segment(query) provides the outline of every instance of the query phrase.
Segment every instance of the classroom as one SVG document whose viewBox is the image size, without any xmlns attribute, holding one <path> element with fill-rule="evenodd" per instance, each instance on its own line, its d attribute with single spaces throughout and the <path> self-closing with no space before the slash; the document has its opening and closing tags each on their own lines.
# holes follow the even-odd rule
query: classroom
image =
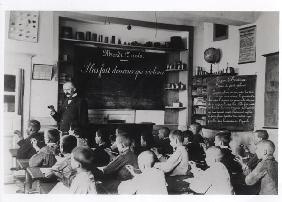
<svg viewBox="0 0 282 202">
<path fill-rule="evenodd" d="M 5 19 L 3 113 L 4 192 L 18 194 L 99 194 L 126 195 L 143 194 L 168 195 L 278 195 L 278 141 L 279 65 L 279 11 L 69 11 L 11 10 L 3 12 Z"/>
</svg>

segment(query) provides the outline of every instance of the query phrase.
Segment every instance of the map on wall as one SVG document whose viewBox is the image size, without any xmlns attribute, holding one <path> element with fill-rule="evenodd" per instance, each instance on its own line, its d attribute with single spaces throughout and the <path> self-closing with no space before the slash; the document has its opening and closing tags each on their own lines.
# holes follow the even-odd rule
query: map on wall
<svg viewBox="0 0 282 202">
<path fill-rule="evenodd" d="M 8 35 L 9 39 L 32 42 L 37 43 L 38 41 L 39 12 L 37 11 L 10 11 L 9 31 Z"/>
<path fill-rule="evenodd" d="M 238 64 L 241 64 L 255 62 L 256 60 L 256 26 L 250 26 L 252 27 L 248 27 L 240 29 L 239 28 L 240 38 L 240 43 L 239 56 L 239 60 Z"/>
<path fill-rule="evenodd" d="M 279 97 L 279 52 L 271 54 L 263 55 L 266 57 L 266 61 L 265 82 L 265 116 L 264 123 L 265 127 L 271 127 L 278 128 L 278 117 L 279 109 L 278 111 Z"/>
</svg>

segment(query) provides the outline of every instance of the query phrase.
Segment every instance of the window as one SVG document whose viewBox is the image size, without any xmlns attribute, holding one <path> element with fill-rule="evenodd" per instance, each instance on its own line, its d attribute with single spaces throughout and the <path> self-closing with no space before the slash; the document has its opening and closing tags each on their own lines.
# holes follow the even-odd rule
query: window
<svg viewBox="0 0 282 202">
<path fill-rule="evenodd" d="M 15 100 L 16 82 L 16 77 L 15 75 L 11 75 L 5 74 L 4 77 L 4 112 L 15 112 Z"/>
</svg>

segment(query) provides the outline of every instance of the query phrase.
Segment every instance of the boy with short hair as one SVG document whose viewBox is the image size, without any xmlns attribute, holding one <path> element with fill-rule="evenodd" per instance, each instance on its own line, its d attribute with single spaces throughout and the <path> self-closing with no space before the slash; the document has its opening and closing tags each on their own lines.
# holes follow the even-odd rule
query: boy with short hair
<svg viewBox="0 0 282 202">
<path fill-rule="evenodd" d="M 167 173 L 171 176 L 182 175 L 186 175 L 189 170 L 189 165 L 188 161 L 189 161 L 188 153 L 183 143 L 184 138 L 181 131 L 179 130 L 175 130 L 169 135 L 170 145 L 174 148 L 174 152 L 167 160 L 163 159 L 161 155 L 155 150 L 154 151 L 161 162 L 156 163 L 154 167 L 162 170 L 166 173 Z"/>
<path fill-rule="evenodd" d="M 169 137 L 170 132 L 169 128 L 165 127 L 163 127 L 158 130 L 158 137 L 156 142 L 157 144 L 158 152 L 163 155 L 170 154 L 172 154 L 173 153 L 173 149 L 170 144 Z"/>
<path fill-rule="evenodd" d="M 71 177 L 74 173 L 71 167 L 71 153 L 73 149 L 77 146 L 77 138 L 71 135 L 67 135 L 62 137 L 61 142 L 61 149 L 60 147 L 62 157 L 56 156 L 57 160 L 57 162 L 50 169 L 46 170 L 45 176 L 49 178 L 54 175 L 66 186 L 69 187 L 71 182 Z"/>
<path fill-rule="evenodd" d="M 229 172 L 230 175 L 242 173 L 242 169 L 240 164 L 235 160 L 235 156 L 233 155 L 231 150 L 229 146 L 229 144 L 231 140 L 231 135 L 230 131 L 222 131 L 216 134 L 214 142 L 215 146 L 216 146 L 220 147 L 221 150 L 223 155 L 221 162 L 224 164 Z"/>
<path fill-rule="evenodd" d="M 204 139 L 200 133 L 202 129 L 202 128 L 201 124 L 200 124 L 196 122 L 194 123 L 192 123 L 189 128 L 189 129 L 193 134 L 194 135 L 193 138 L 193 142 L 199 144 L 204 143 Z"/>
<path fill-rule="evenodd" d="M 60 132 L 56 129 L 50 129 L 46 131 L 44 135 L 44 139 L 46 146 L 40 149 L 38 146 L 38 143 L 36 139 L 31 139 L 34 149 L 38 152 L 32 156 L 29 161 L 29 166 L 32 167 L 49 167 L 53 166 L 56 162 L 56 160 L 55 156 L 58 152 L 58 145 L 60 138 Z"/>
<path fill-rule="evenodd" d="M 135 168 L 138 168 L 137 159 L 137 158 L 133 151 L 130 149 L 131 145 L 131 140 L 128 134 L 121 134 L 116 136 L 116 143 L 119 153 L 119 155 L 103 169 L 103 173 L 107 175 L 116 175 L 117 179 L 120 180 L 127 180 L 132 178 L 132 177 L 131 173 L 127 170 L 125 166 L 127 165 L 131 165 Z"/>
<path fill-rule="evenodd" d="M 200 163 L 205 161 L 205 154 L 204 150 L 199 143 L 197 143 L 193 142 L 193 135 L 192 131 L 188 130 L 182 132 L 184 139 L 183 145 L 185 146 L 188 151 L 189 156 L 189 160 L 192 161 L 197 162 L 195 163 Z"/>
<path fill-rule="evenodd" d="M 184 180 L 189 182 L 190 184 L 189 188 L 197 193 L 206 194 L 219 194 L 232 195 L 233 193 L 233 188 L 230 182 L 230 176 L 225 166 L 220 162 L 223 156 L 222 151 L 217 147 L 212 146 L 206 150 L 206 162 L 209 167 L 208 169 L 204 171 L 198 168 L 197 168 L 195 164 L 191 162 L 191 171 L 194 175 L 194 177 L 195 178 Z"/>
<path fill-rule="evenodd" d="M 40 148 L 44 146 L 44 139 L 42 134 L 39 134 L 39 131 L 41 127 L 40 122 L 36 120 L 31 120 L 28 122 L 28 126 L 26 131 L 27 135 L 27 138 L 24 139 L 23 134 L 19 131 L 17 130 L 13 132 L 18 136 L 19 140 L 17 144 L 20 146 L 17 152 L 17 154 L 16 158 L 19 159 L 30 159 L 35 153 L 36 155 L 36 151 L 33 147 L 31 143 L 31 139 L 36 139 Z"/>
<path fill-rule="evenodd" d="M 255 153 L 251 155 L 251 156 L 248 160 L 248 161 L 244 163 L 242 159 L 239 155 L 237 158 L 238 162 L 241 164 L 244 174 L 247 175 L 256 167 L 260 160 L 258 158 L 256 154 L 257 153 Z M 263 140 L 268 140 L 269 136 L 267 131 L 265 130 L 256 130 L 254 133 L 253 131 L 252 146 L 255 148 L 258 143 Z"/>
<path fill-rule="evenodd" d="M 257 158 L 261 160 L 250 174 L 246 176 L 245 181 L 247 185 L 253 185 L 259 181 L 261 181 L 261 186 L 259 194 L 262 195 L 277 195 L 278 193 L 278 163 L 275 159 L 273 155 L 273 154 L 275 150 L 275 146 L 272 141 L 268 140 L 263 140 L 258 143 L 256 151 Z"/>
<path fill-rule="evenodd" d="M 118 193 L 121 194 L 167 194 L 167 189 L 166 184 L 165 177 L 164 173 L 160 170 L 153 167 L 155 162 L 155 156 L 153 152 L 151 151 L 143 151 L 138 157 L 138 164 L 140 169 L 142 173 L 141 174 L 137 174 L 134 172 L 134 168 L 131 166 L 127 166 L 127 168 L 134 177 L 134 178 L 130 180 L 124 181 L 119 185 L 118 189 Z"/>
</svg>

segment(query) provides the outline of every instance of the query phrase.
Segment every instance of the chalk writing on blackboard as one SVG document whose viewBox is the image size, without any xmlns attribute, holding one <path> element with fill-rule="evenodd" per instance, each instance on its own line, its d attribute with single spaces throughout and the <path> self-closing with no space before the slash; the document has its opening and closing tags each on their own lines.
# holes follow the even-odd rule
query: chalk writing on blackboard
<svg viewBox="0 0 282 202">
<path fill-rule="evenodd" d="M 255 105 L 255 82 L 256 76 L 219 76 L 208 81 L 208 85 L 207 110 L 207 126 L 210 127 L 219 129 L 242 130 L 253 130 L 254 115 Z"/>
<path fill-rule="evenodd" d="M 104 64 L 99 65 L 95 63 L 89 62 L 82 67 L 80 71 L 85 74 L 91 74 L 95 75 L 96 74 L 100 79 L 104 75 L 110 74 L 115 75 L 119 74 L 120 75 L 130 75 L 134 76 L 135 80 L 140 76 L 144 75 L 145 76 L 150 76 L 159 75 L 164 76 L 165 73 L 163 69 L 162 70 L 155 66 L 156 67 L 142 67 L 138 68 L 126 67 L 120 67 L 116 65 L 115 67 L 107 66 Z"/>
<path fill-rule="evenodd" d="M 132 50 L 107 49 L 101 48 L 94 48 L 77 46 L 75 49 L 75 80 L 80 93 L 82 93 L 88 100 L 89 108 L 96 109 L 148 109 L 159 110 L 164 108 L 163 99 L 163 92 L 165 77 L 165 67 L 167 57 L 166 53 L 156 53 Z"/>
</svg>

